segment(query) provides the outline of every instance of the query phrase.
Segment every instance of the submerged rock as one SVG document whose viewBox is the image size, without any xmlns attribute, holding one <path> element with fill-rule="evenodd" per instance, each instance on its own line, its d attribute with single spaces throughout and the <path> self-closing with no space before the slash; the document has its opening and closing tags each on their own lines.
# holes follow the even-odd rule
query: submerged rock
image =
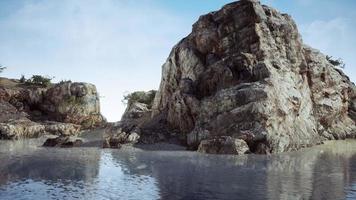
<svg viewBox="0 0 356 200">
<path fill-rule="evenodd" d="M 69 136 L 58 136 L 60 137 L 52 138 L 47 139 L 43 145 L 43 146 L 48 147 L 66 147 L 64 148 L 71 147 L 79 147 L 82 143 L 83 145 L 83 140 L 80 138 Z"/>
<path fill-rule="evenodd" d="M 247 144 L 244 140 L 239 139 L 235 139 L 231 137 L 227 136 L 223 136 L 216 138 L 212 139 L 202 140 L 198 148 L 198 152 L 212 154 L 233 154 L 237 155 L 246 154 L 250 152 L 249 148 Z"/>
<path fill-rule="evenodd" d="M 174 47 L 163 67 L 160 87 L 155 97 L 150 118 L 142 118 L 138 127 L 145 133 L 154 132 L 157 136 L 163 131 L 179 133 L 186 140 L 186 144 L 193 149 L 214 149 L 205 151 L 218 152 L 225 140 L 221 141 L 214 138 L 244 139 L 253 153 L 273 153 L 297 150 L 301 148 L 319 144 L 326 140 L 350 138 L 356 138 L 355 116 L 356 110 L 356 87 L 338 67 L 332 65 L 321 52 L 303 44 L 295 23 L 289 15 L 280 13 L 272 8 L 262 5 L 257 0 L 242 0 L 226 5 L 220 10 L 200 17 L 194 25 L 191 33 Z M 140 138 L 147 138 L 144 134 Z"/>
</svg>

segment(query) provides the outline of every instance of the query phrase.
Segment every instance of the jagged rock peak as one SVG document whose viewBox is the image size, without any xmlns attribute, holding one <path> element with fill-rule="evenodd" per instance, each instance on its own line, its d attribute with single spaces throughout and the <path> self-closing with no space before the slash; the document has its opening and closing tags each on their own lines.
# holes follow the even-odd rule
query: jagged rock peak
<svg viewBox="0 0 356 200">
<path fill-rule="evenodd" d="M 166 119 L 166 124 L 170 129 L 178 131 L 187 136 L 187 144 L 193 148 L 197 148 L 202 141 L 221 137 L 230 136 L 237 139 L 243 139 L 248 145 L 251 152 L 262 153 L 289 151 L 321 143 L 325 140 L 355 137 L 355 87 L 341 70 L 331 64 L 322 53 L 303 44 L 302 40 L 295 23 L 289 15 L 280 13 L 274 9 L 260 4 L 259 1 L 243 0 L 225 5 L 221 10 L 201 16 L 193 26 L 192 32 L 175 46 L 162 68 L 162 80 L 152 108 L 152 120 L 157 118 Z"/>
</svg>

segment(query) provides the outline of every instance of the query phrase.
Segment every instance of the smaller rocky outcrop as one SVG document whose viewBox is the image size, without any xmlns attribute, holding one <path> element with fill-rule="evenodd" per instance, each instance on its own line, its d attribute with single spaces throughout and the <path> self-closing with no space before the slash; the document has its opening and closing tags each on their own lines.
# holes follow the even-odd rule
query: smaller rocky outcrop
<svg viewBox="0 0 356 200">
<path fill-rule="evenodd" d="M 78 125 L 67 123 L 63 123 L 47 121 L 42 123 L 32 121 L 23 117 L 22 119 L 12 120 L 8 121 L 5 123 L 0 123 L 0 139 L 13 139 L 32 138 L 36 138 L 42 136 L 46 134 L 59 135 L 67 136 L 72 135 L 77 135 L 80 131 L 80 126 Z"/>
<path fill-rule="evenodd" d="M 40 85 L 23 83 L 18 80 L 2 78 L 0 76 L 0 139 L 14 139 L 39 137 L 46 134 L 50 134 L 62 136 L 75 136 L 83 129 L 91 129 L 105 124 L 105 120 L 100 113 L 99 95 L 94 85 L 86 83 L 73 83 L 69 81 L 56 84 Z"/>
<path fill-rule="evenodd" d="M 81 125 L 83 129 L 88 129 L 99 126 L 106 120 L 103 117 L 100 113 L 100 107 L 99 96 L 97 91 L 95 85 L 87 83 L 81 83 L 63 82 L 65 83 L 57 84 L 50 88 L 44 93 L 43 98 L 39 106 L 40 110 L 49 116 L 57 121 L 76 124 Z"/>
<path fill-rule="evenodd" d="M 220 137 L 211 139 L 203 140 L 201 142 L 198 148 L 198 152 L 212 154 L 229 154 L 240 155 L 250 153 L 249 147 L 245 141 L 240 139 L 236 139 L 228 136 L 222 136 Z"/>
<path fill-rule="evenodd" d="M 122 129 L 123 128 L 115 127 L 111 127 L 111 128 L 106 130 L 106 134 L 107 133 L 104 137 L 103 148 L 119 148 L 124 144 L 135 144 L 139 141 L 140 137 L 139 132 L 140 134 L 140 130 L 138 129 L 136 129 L 132 131 L 129 133 L 124 132 Z"/>
<path fill-rule="evenodd" d="M 129 94 L 124 98 L 127 104 L 127 108 L 125 112 L 122 117 L 121 121 L 117 123 L 106 126 L 106 133 L 103 144 L 103 148 L 119 148 L 123 144 L 134 144 L 140 142 L 142 133 L 140 127 L 144 127 L 146 122 L 151 118 L 151 109 L 153 101 L 156 91 L 152 90 L 147 92 L 140 91 Z"/>
<path fill-rule="evenodd" d="M 48 133 L 55 135 L 69 136 L 73 136 L 78 135 L 81 129 L 81 126 L 79 125 L 68 123 L 53 122 L 49 121 L 50 122 L 45 122 L 45 131 Z"/>
<path fill-rule="evenodd" d="M 3 139 L 13 139 L 30 138 L 39 137 L 44 135 L 45 133 L 45 126 L 42 124 L 36 123 L 31 121 L 27 119 L 21 119 L 19 120 L 13 120 L 9 121 L 6 123 L 0 123 L 0 138 Z"/>
<path fill-rule="evenodd" d="M 75 137 L 71 136 L 58 136 L 60 137 L 52 138 L 47 139 L 43 145 L 45 147 L 60 147 L 64 148 L 73 147 L 78 147 L 83 144 L 83 140 L 80 138 Z"/>
</svg>

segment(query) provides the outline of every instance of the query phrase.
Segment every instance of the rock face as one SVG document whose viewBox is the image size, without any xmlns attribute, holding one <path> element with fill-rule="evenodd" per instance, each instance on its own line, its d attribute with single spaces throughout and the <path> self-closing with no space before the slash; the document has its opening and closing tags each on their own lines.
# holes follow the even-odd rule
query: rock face
<svg viewBox="0 0 356 200">
<path fill-rule="evenodd" d="M 226 5 L 220 10 L 200 17 L 194 25 L 191 33 L 174 47 L 163 67 L 162 78 L 159 90 L 154 101 L 151 119 L 146 123 L 153 124 L 152 120 L 157 118 L 166 119 L 165 125 L 172 130 L 177 130 L 187 138 L 187 145 L 195 149 L 211 144 L 210 140 L 219 137 L 229 137 L 246 141 L 251 152 L 258 153 L 271 153 L 291 151 L 321 143 L 325 140 L 355 138 L 356 134 L 355 122 L 356 102 L 355 86 L 341 70 L 331 64 L 322 53 L 303 44 L 295 23 L 289 15 L 280 13 L 274 9 L 263 5 L 254 0 L 243 0 Z"/>
<path fill-rule="evenodd" d="M 75 83 L 67 82 L 62 84 L 58 84 L 48 89 L 43 97 L 43 104 L 40 105 L 40 109 L 47 114 L 51 116 L 58 121 L 77 124 L 81 125 L 85 128 L 91 128 L 96 126 L 103 122 L 103 118 L 100 112 L 100 107 L 99 96 L 95 86 L 91 84 L 85 83 Z"/>
<path fill-rule="evenodd" d="M 46 122 L 34 122 L 28 119 L 25 118 L 17 120 L 10 120 L 5 123 L 0 123 L 0 139 L 13 139 L 30 138 L 34 138 L 42 136 L 46 134 L 50 134 L 63 136 L 76 135 L 79 133 L 81 126 L 73 124 L 67 123 L 63 123 L 50 121 Z"/>
<path fill-rule="evenodd" d="M 98 94 L 94 85 L 85 83 L 80 83 L 64 82 L 46 87 L 22 84 L 19 81 L 2 78 L 0 78 L 0 137 L 4 139 L 15 139 L 33 137 L 37 137 L 48 133 L 58 135 L 76 135 L 82 129 L 93 128 L 102 124 L 105 120 L 100 113 L 100 107 Z"/>
</svg>

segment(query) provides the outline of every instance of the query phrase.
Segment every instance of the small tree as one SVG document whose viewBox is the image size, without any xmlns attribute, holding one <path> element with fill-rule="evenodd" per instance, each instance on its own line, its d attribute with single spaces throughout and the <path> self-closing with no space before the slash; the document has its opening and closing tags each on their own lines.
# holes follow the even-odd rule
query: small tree
<svg viewBox="0 0 356 200">
<path fill-rule="evenodd" d="M 7 67 L 3 67 L 1 64 L 0 67 L 0 73 L 2 73 L 6 68 Z"/>
<path fill-rule="evenodd" d="M 136 102 L 141 103 L 147 104 L 149 108 L 151 108 L 153 104 L 154 99 L 157 91 L 153 90 L 146 92 L 142 91 L 138 91 L 131 93 L 127 95 L 124 95 L 123 103 L 125 104 L 129 104 L 129 105 Z"/>
<path fill-rule="evenodd" d="M 33 75 L 30 79 L 26 80 L 26 84 L 33 85 L 37 85 L 47 87 L 51 85 L 51 80 L 54 78 L 52 77 L 53 78 L 46 76 L 48 77 L 46 77 L 39 75 Z"/>
<path fill-rule="evenodd" d="M 335 66 L 343 68 L 345 68 L 345 64 L 341 58 L 335 59 L 331 56 L 328 56 L 327 54 L 326 58 L 329 62 L 330 63 Z"/>
<path fill-rule="evenodd" d="M 26 79 L 24 75 L 21 75 L 20 82 L 21 83 L 25 83 L 26 81 Z"/>
</svg>

